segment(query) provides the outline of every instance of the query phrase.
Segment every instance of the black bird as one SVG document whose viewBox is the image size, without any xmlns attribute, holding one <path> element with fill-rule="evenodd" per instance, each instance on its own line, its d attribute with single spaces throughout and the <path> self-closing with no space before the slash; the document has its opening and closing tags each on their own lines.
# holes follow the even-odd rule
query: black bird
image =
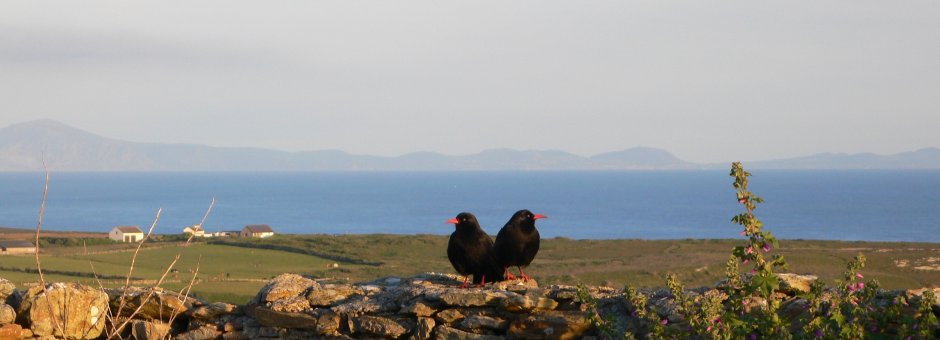
<svg viewBox="0 0 940 340">
<path fill-rule="evenodd" d="M 509 266 L 515 266 L 519 269 L 520 275 L 526 282 L 531 278 L 523 272 L 523 267 L 528 266 L 535 257 L 539 249 L 540 241 L 540 236 L 538 231 L 535 227 L 535 220 L 548 217 L 540 214 L 534 214 L 528 210 L 520 210 L 514 214 L 497 235 L 494 247 L 494 252 L 497 263 L 504 271 L 507 280 L 511 280 L 516 278 L 509 272 Z"/>
<path fill-rule="evenodd" d="M 488 276 L 492 281 L 497 281 L 501 275 L 501 270 L 497 265 L 493 256 L 493 239 L 483 231 L 474 215 L 463 211 L 454 218 L 447 221 L 447 223 L 455 224 L 456 230 L 451 234 L 448 245 L 447 252 L 449 260 L 458 273 L 465 276 L 473 275 L 473 283 L 483 287 Z M 468 287 L 466 278 L 462 288 Z"/>
</svg>

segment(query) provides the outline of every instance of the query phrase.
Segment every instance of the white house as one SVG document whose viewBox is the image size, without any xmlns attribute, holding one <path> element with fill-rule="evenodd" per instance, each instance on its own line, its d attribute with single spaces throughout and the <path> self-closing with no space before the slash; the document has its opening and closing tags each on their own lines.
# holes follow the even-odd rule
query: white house
<svg viewBox="0 0 940 340">
<path fill-rule="evenodd" d="M 273 236 L 274 232 L 271 227 L 265 224 L 259 225 L 248 225 L 244 227 L 239 236 L 246 237 L 254 237 L 263 238 Z"/>
<path fill-rule="evenodd" d="M 0 242 L 0 255 L 34 254 L 36 251 L 36 247 L 30 241 L 12 240 L 4 240 Z"/>
<path fill-rule="evenodd" d="M 144 237 L 144 233 L 136 226 L 117 226 L 112 229 L 109 234 L 109 238 L 116 241 L 121 242 L 130 242 L 130 243 L 142 241 Z"/>
<path fill-rule="evenodd" d="M 205 234 L 205 232 L 201 227 L 200 225 L 196 224 L 197 225 L 190 226 L 183 229 L 183 233 L 187 235 L 192 235 L 195 237 L 204 237 L 211 236 L 211 234 Z"/>
</svg>

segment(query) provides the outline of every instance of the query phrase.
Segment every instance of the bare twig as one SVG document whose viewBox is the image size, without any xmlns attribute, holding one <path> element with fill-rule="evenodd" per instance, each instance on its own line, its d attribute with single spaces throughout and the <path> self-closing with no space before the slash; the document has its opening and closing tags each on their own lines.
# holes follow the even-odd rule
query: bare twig
<svg viewBox="0 0 940 340">
<path fill-rule="evenodd" d="M 131 261 L 125 284 L 121 292 L 120 303 L 115 317 L 120 317 L 126 304 L 126 292 L 130 285 L 130 281 L 140 249 L 144 242 L 149 239 L 159 219 L 162 212 L 162 207 L 157 212 L 153 222 L 146 235 L 138 244 Z M 113 334 L 118 333 L 121 329 L 115 329 Z"/>
<path fill-rule="evenodd" d="M 212 198 L 209 206 L 203 217 L 198 225 L 199 229 L 203 230 L 204 233 L 206 231 L 203 227 L 205 221 L 209 215 L 216 201 L 215 197 L 213 196 Z M 192 240 L 195 235 L 195 229 L 194 232 L 190 234 L 189 238 L 187 239 L 186 244 L 189 244 Z"/>
<path fill-rule="evenodd" d="M 142 300 L 140 302 L 136 309 L 117 327 L 115 327 L 114 332 L 107 339 L 111 339 L 115 334 L 119 334 L 150 300 L 157 290 L 155 289 L 160 287 L 168 274 L 178 261 L 180 258 L 181 254 L 177 254 L 175 258 L 161 276 L 157 282 L 149 291 L 146 297 Z M 126 287 L 122 293 L 122 307 L 124 300 L 124 295 L 126 292 Z M 120 317 L 120 312 L 115 316 Z"/>
<path fill-rule="evenodd" d="M 111 339 L 119 335 L 122 331 L 133 319 L 150 300 L 156 292 L 156 289 L 160 287 L 164 282 L 167 276 L 172 270 L 181 257 L 182 251 L 179 251 L 159 279 L 151 288 L 145 298 L 141 300 L 139 304 L 135 310 L 117 326 L 113 328 L 112 332 L 108 335 L 107 339 Z M 132 274 L 135 261 L 140 248 L 140 243 L 133 257 L 125 285 L 121 292 L 121 302 L 117 314 L 113 317 L 116 319 L 120 317 L 126 304 L 126 293 L 130 283 L 130 278 Z M 144 239 L 145 240 L 149 239 L 153 229 L 156 224 L 162 210 L 158 211 L 157 216 L 153 224 Z M 202 220 L 204 222 L 215 203 L 214 196 Z M 195 281 L 195 277 L 198 272 L 198 261 L 197 264 L 197 269 L 191 282 L 188 289 L 190 290 Z M 189 245 L 193 237 L 191 235 L 185 243 L 185 245 Z"/>
<path fill-rule="evenodd" d="M 35 235 L 35 260 L 40 281 L 41 286 L 45 287 L 45 283 L 44 276 L 42 272 L 41 265 L 39 258 L 39 251 L 40 247 L 39 242 L 39 238 L 46 204 L 46 200 L 49 186 L 49 172 L 43 156 L 42 161 L 45 177 L 45 183 L 37 225 Z"/>
<path fill-rule="evenodd" d="M 44 187 L 37 225 L 35 235 L 35 250 L 34 255 L 40 282 L 43 294 L 47 294 L 47 290 L 46 285 L 41 267 L 41 262 L 39 258 L 40 248 L 39 240 L 46 203 L 49 186 L 49 182 L 50 174 L 43 155 L 41 158 L 44 172 Z M 48 311 L 53 320 L 54 328 L 64 336 L 65 333 L 62 326 L 59 321 L 57 315 L 55 314 L 51 304 L 51 299 L 49 299 L 49 303 L 47 303 Z"/>
<path fill-rule="evenodd" d="M 107 296 L 107 293 L 99 277 L 98 273 L 95 268 L 93 263 L 89 259 L 89 265 L 91 266 L 92 272 L 96 281 L 101 292 Z M 104 314 L 106 318 L 105 321 L 106 325 L 109 323 L 113 324 L 113 318 L 111 314 L 110 305 L 110 300 L 106 308 L 107 309 Z M 111 332 L 106 326 L 105 328 L 106 335 L 110 338 L 111 336 Z"/>
<path fill-rule="evenodd" d="M 197 260 L 196 267 L 193 273 L 191 280 L 186 288 L 182 291 L 178 292 L 177 299 L 181 301 L 184 305 L 189 297 L 193 286 L 196 281 L 199 270 L 200 269 L 201 259 L 201 254 Z M 172 312 L 171 316 L 167 322 L 167 324 L 172 324 L 178 315 L 178 311 L 175 307 Z M 168 333 L 164 335 L 164 338 L 169 339 L 171 335 Z M 185 294 L 183 293 L 185 290 Z"/>
</svg>

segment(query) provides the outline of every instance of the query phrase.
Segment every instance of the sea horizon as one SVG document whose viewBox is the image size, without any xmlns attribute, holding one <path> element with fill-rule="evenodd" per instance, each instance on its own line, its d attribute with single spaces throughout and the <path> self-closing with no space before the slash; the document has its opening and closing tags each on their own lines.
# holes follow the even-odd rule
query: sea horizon
<svg viewBox="0 0 940 340">
<path fill-rule="evenodd" d="M 213 195 L 218 200 L 204 227 L 209 232 L 240 229 L 247 224 L 268 224 L 281 234 L 449 234 L 454 227 L 443 222 L 464 210 L 476 213 L 485 231 L 494 235 L 514 211 L 525 208 L 549 215 L 549 219 L 539 221 L 539 230 L 545 238 L 560 237 L 575 239 L 735 239 L 740 231 L 729 219 L 740 211 L 726 170 L 641 170 L 619 171 L 592 170 L 588 171 L 393 171 L 331 172 L 52 172 L 43 226 L 44 230 L 106 232 L 115 225 L 137 225 L 146 231 L 159 207 L 164 209 L 154 234 L 180 234 L 183 227 L 199 223 Z M 752 191 L 768 200 L 754 212 L 779 239 L 871 241 L 939 242 L 940 171 L 936 170 L 758 170 L 751 179 Z M 35 229 L 43 186 L 43 172 L 0 172 L 0 226 Z"/>
</svg>

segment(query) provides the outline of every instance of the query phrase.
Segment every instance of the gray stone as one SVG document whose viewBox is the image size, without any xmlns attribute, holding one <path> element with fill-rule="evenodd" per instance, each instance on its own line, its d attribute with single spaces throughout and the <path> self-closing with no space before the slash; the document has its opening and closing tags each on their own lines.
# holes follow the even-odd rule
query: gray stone
<svg viewBox="0 0 940 340">
<path fill-rule="evenodd" d="M 211 326 L 204 326 L 199 328 L 182 333 L 176 336 L 175 339 L 180 340 L 206 340 L 215 339 L 222 334 L 215 327 Z"/>
<path fill-rule="evenodd" d="M 40 286 L 31 288 L 25 295 L 21 308 L 27 308 L 31 330 L 36 336 L 43 337 L 49 336 L 62 337 L 73 339 L 94 339 L 101 335 L 105 325 L 106 316 L 108 305 L 108 296 L 100 290 L 87 286 L 74 283 L 54 283 L 46 286 L 45 292 Z"/>
<path fill-rule="evenodd" d="M 14 323 L 16 319 L 16 312 L 13 307 L 3 303 L 0 303 L 0 326 Z"/>
<path fill-rule="evenodd" d="M 256 307 L 254 310 L 255 317 L 261 325 L 272 327 L 289 328 L 293 328 L 316 329 L 318 318 L 310 314 L 298 312 L 284 312 L 262 307 Z"/>
<path fill-rule="evenodd" d="M 792 296 L 803 293 L 809 293 L 813 283 L 818 280 L 818 277 L 814 275 L 802 275 L 791 273 L 781 273 L 777 275 L 780 281 L 779 290 Z"/>
<path fill-rule="evenodd" d="M 224 315 L 238 314 L 238 306 L 226 303 L 217 302 L 191 309 L 188 314 L 193 318 L 205 320 L 214 319 Z"/>
<path fill-rule="evenodd" d="M 509 325 L 509 321 L 499 318 L 481 315 L 475 315 L 464 318 L 460 323 L 460 329 L 479 330 L 488 329 L 500 331 L 505 331 Z"/>
<path fill-rule="evenodd" d="M 592 327 L 586 320 L 585 313 L 577 312 L 548 311 L 546 312 L 540 312 L 519 318 L 512 322 L 507 333 L 509 335 L 515 338 L 534 339 L 573 339 L 578 338 Z"/>
<path fill-rule="evenodd" d="M 13 294 L 15 290 L 15 285 L 11 282 L 3 278 L 0 278 L 0 303 L 7 303 L 7 298 Z"/>
<path fill-rule="evenodd" d="M 421 301 L 416 301 L 402 308 L 398 313 L 405 314 L 409 314 L 419 316 L 428 316 L 432 315 L 435 311 L 435 309 Z"/>
<path fill-rule="evenodd" d="M 246 333 L 239 331 L 235 331 L 233 332 L 226 332 L 222 334 L 222 339 L 225 340 L 250 340 L 251 338 Z"/>
<path fill-rule="evenodd" d="M 456 306 L 469 307 L 495 305 L 506 298 L 508 294 L 504 291 L 488 290 L 447 289 L 436 295 L 428 295 L 426 298 L 440 301 L 449 306 Z"/>
<path fill-rule="evenodd" d="M 134 318 L 140 318 L 150 320 L 158 320 L 167 321 L 171 318 L 187 312 L 197 300 L 190 298 L 186 298 L 176 292 L 165 290 L 161 288 L 148 288 L 144 289 L 132 287 L 125 291 L 121 289 L 113 289 L 108 291 L 111 305 L 111 311 L 116 314 L 120 313 L 121 316 L 129 317 L 136 311 Z"/>
<path fill-rule="evenodd" d="M 940 288 L 921 288 L 919 289 L 913 289 L 905 291 L 905 295 L 908 297 L 913 297 L 915 296 L 919 298 L 923 296 L 924 293 L 928 290 L 932 290 L 935 297 L 935 301 L 933 301 L 933 305 L 934 309 L 940 308 Z"/>
<path fill-rule="evenodd" d="M 163 339 L 170 333 L 170 327 L 167 323 L 137 320 L 132 323 L 131 328 L 133 337 L 138 340 L 152 340 Z"/>
<path fill-rule="evenodd" d="M 312 280 L 296 274 L 281 274 L 270 281 L 263 287 L 256 298 L 257 302 L 260 304 L 276 301 L 282 299 L 301 295 L 309 289 L 319 289 L 319 284 Z"/>
<path fill-rule="evenodd" d="M 455 309 L 449 309 L 438 312 L 435 316 L 441 323 L 449 324 L 454 323 L 454 322 L 462 319 L 465 317 L 459 310 Z"/>
<path fill-rule="evenodd" d="M 334 334 L 338 333 L 341 321 L 341 317 L 330 309 L 327 309 L 319 311 L 319 316 L 317 321 L 317 325 L 316 329 L 319 334 L 323 335 L 330 334 Z"/>
<path fill-rule="evenodd" d="M 396 320 L 384 317 L 363 315 L 357 318 L 353 321 L 354 325 L 353 333 L 357 334 L 376 335 L 388 338 L 397 338 L 405 334 L 410 332 L 414 329 L 414 325 L 404 320 Z"/>
<path fill-rule="evenodd" d="M 348 284 L 325 284 L 321 286 L 314 286 L 308 293 L 306 297 L 310 305 L 316 307 L 327 307 L 332 306 L 354 295 L 362 295 L 364 292 L 360 289 Z"/>
<path fill-rule="evenodd" d="M 510 312 L 528 312 L 536 309 L 545 310 L 552 310 L 559 306 L 558 301 L 548 298 L 542 297 L 537 293 L 523 295 L 515 294 L 511 294 L 500 303 L 501 307 Z"/>
<path fill-rule="evenodd" d="M 331 308 L 335 313 L 342 315 L 357 315 L 367 313 L 381 313 L 397 311 L 399 309 L 396 303 L 390 299 L 382 298 L 370 298 L 366 296 L 359 297 L 352 301 L 337 305 Z"/>
<path fill-rule="evenodd" d="M 439 325 L 434 328 L 434 338 L 437 340 L 498 340 L 507 339 L 507 336 L 475 334 L 443 325 Z"/>
<path fill-rule="evenodd" d="M 301 296 L 292 296 L 274 301 L 269 304 L 269 308 L 276 311 L 287 312 L 303 312 L 311 307 L 308 301 L 305 297 Z"/>
<path fill-rule="evenodd" d="M 429 339 L 432 335 L 436 323 L 433 318 L 423 317 L 418 317 L 416 329 L 411 339 L 422 340 Z"/>
</svg>

